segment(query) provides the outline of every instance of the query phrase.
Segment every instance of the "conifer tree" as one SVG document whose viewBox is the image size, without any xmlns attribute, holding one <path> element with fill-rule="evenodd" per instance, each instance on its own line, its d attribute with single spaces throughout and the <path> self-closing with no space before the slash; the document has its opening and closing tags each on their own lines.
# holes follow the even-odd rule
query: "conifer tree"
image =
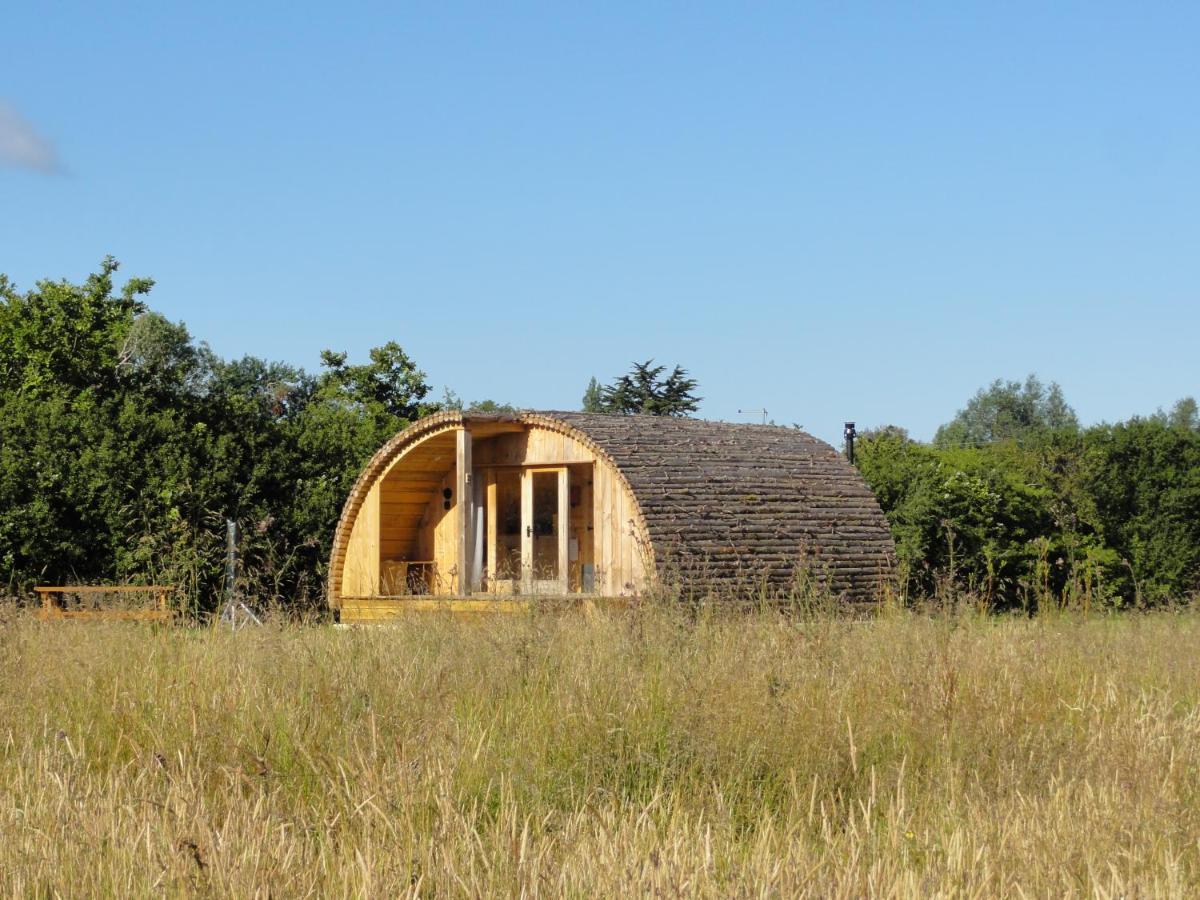
<svg viewBox="0 0 1200 900">
<path fill-rule="evenodd" d="M 695 412 L 701 399 L 693 393 L 698 381 L 689 377 L 686 370 L 677 365 L 664 378 L 665 366 L 655 366 L 651 359 L 641 363 L 635 362 L 630 372 L 620 377 L 613 384 L 599 387 L 598 399 L 593 391 L 594 378 L 585 395 L 585 409 L 590 400 L 597 407 L 594 411 L 622 414 L 639 414 L 665 416 L 686 416 Z"/>
</svg>

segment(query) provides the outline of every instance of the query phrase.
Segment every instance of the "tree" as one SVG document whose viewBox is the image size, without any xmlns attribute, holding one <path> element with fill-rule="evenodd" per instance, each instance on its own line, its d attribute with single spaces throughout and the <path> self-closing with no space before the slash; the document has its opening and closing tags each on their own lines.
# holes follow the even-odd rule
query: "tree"
<svg viewBox="0 0 1200 900">
<path fill-rule="evenodd" d="M 874 440 L 884 438 L 892 438 L 904 443 L 913 443 L 907 429 L 892 423 L 858 431 L 856 436 L 860 440 Z"/>
<path fill-rule="evenodd" d="M 507 414 L 516 412 L 518 410 L 513 405 L 488 399 L 483 400 L 473 401 L 466 406 L 466 411 L 471 414 Z"/>
<path fill-rule="evenodd" d="M 517 412 L 517 408 L 510 404 L 487 399 L 479 400 L 465 403 L 459 395 L 447 386 L 443 393 L 443 397 L 438 406 L 444 410 L 454 410 L 471 414 L 507 414 Z"/>
<path fill-rule="evenodd" d="M 413 420 L 433 410 L 434 405 L 422 403 L 430 391 L 425 374 L 417 368 L 398 343 L 391 341 L 371 350 L 369 364 L 346 366 L 347 354 L 324 350 L 321 355 L 322 366 L 326 368 L 317 386 L 322 398 L 330 402 L 341 402 L 375 417 L 390 417 L 394 419 Z"/>
<path fill-rule="evenodd" d="M 1072 408 L 1068 405 L 1058 384 L 1043 385 L 1032 373 L 1023 383 L 998 379 L 985 389 L 980 389 L 964 408 L 957 413 L 953 420 L 939 428 L 934 439 L 934 445 L 940 447 L 979 446 L 1003 440 L 1017 440 L 1039 430 L 1078 429 L 1078 420 Z"/>
<path fill-rule="evenodd" d="M 630 373 L 622 376 L 612 384 L 600 388 L 598 408 L 594 411 L 623 414 L 642 414 L 664 416 L 686 416 L 696 411 L 701 398 L 692 394 L 698 383 L 689 377 L 687 371 L 677 365 L 664 379 L 665 366 L 655 366 L 652 359 L 642 363 L 634 363 Z M 594 400 L 591 384 L 584 400 L 587 405 L 590 394 Z"/>
<path fill-rule="evenodd" d="M 329 545 L 341 506 L 363 463 L 391 436 L 415 418 L 433 410 L 424 374 L 394 341 L 371 351 L 369 363 L 350 366 L 344 353 L 323 353 L 324 371 L 315 377 L 295 367 L 248 357 L 228 362 L 192 340 L 186 328 L 151 311 L 142 299 L 153 283 L 136 277 L 119 290 L 114 287 L 115 260 L 108 258 L 83 284 L 43 281 L 23 294 L 0 275 L 0 587 L 15 591 L 35 581 L 164 580 L 184 586 L 202 605 L 213 600 L 221 578 L 225 516 L 242 522 L 242 556 L 251 589 L 260 598 L 293 603 L 319 600 Z"/>
<path fill-rule="evenodd" d="M 1004 442 L 979 447 L 936 448 L 910 441 L 899 428 L 882 428 L 860 435 L 857 455 L 860 471 L 873 489 L 895 538 L 901 575 L 913 596 L 929 596 L 948 583 L 972 591 L 995 607 L 1035 606 L 1044 600 L 1080 599 L 1098 605 L 1131 594 L 1118 554 L 1104 542 L 1079 475 L 1082 442 L 1078 434 L 1051 431 L 1028 443 Z"/>
<path fill-rule="evenodd" d="M 1151 420 L 1173 427 L 1187 430 L 1200 431 L 1200 407 L 1195 399 L 1191 396 L 1179 399 L 1168 414 L 1160 409 L 1152 416 Z"/>
<path fill-rule="evenodd" d="M 1092 428 L 1084 434 L 1083 482 L 1098 527 L 1106 544 L 1116 551 L 1135 583 L 1130 587 L 1138 599 L 1148 602 L 1177 599 L 1200 592 L 1200 431 L 1151 418 Z"/>
<path fill-rule="evenodd" d="M 98 272 L 90 276 L 84 285 L 73 285 L 66 282 L 40 281 L 32 291 L 20 295 L 6 278 L 0 275 L 0 390 L 28 395 L 47 395 L 63 389 L 103 391 L 113 388 L 118 378 L 118 352 L 145 305 L 137 298 L 149 292 L 154 283 L 147 279 L 130 279 L 120 294 L 113 294 L 113 276 L 119 265 L 112 257 L 105 257 Z"/>
<path fill-rule="evenodd" d="M 1200 431 L 1200 407 L 1195 399 L 1189 396 L 1181 399 L 1175 405 L 1172 410 L 1169 421 L 1173 427 L 1183 428 L 1195 431 Z"/>
<path fill-rule="evenodd" d="M 582 411 L 587 412 L 605 412 L 602 388 L 597 379 L 593 376 L 590 380 L 582 399 Z"/>
</svg>

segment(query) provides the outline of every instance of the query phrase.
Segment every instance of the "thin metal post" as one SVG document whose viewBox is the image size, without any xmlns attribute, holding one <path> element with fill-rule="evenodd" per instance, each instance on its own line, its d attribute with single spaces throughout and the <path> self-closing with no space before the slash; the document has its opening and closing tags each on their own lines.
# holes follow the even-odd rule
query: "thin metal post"
<svg viewBox="0 0 1200 900">
<path fill-rule="evenodd" d="M 235 520 L 227 519 L 227 536 L 225 586 L 225 600 L 219 621 L 230 626 L 235 632 L 240 624 L 252 623 L 261 625 L 261 619 L 238 597 L 236 585 L 238 528 Z"/>
<path fill-rule="evenodd" d="M 761 415 L 761 423 L 766 426 L 769 413 L 765 407 L 760 409 L 742 409 L 740 408 L 736 411 L 741 415 Z"/>
<path fill-rule="evenodd" d="M 236 580 L 236 565 L 238 529 L 236 521 L 232 519 L 227 519 L 227 539 L 225 577 L 225 603 L 227 607 L 231 607 L 235 600 Z"/>
<path fill-rule="evenodd" d="M 855 465 L 855 448 L 856 426 L 854 422 L 845 422 L 844 435 L 846 443 L 846 449 L 848 461 L 851 465 Z"/>
</svg>

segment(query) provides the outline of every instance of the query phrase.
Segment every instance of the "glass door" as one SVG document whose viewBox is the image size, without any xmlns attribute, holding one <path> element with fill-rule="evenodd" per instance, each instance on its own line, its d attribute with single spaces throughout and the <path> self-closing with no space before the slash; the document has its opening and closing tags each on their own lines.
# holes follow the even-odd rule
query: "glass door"
<svg viewBox="0 0 1200 900">
<path fill-rule="evenodd" d="M 563 467 L 526 469 L 522 479 L 522 515 L 523 525 L 522 558 L 523 580 L 527 592 L 547 594 L 567 594 L 568 546 L 567 536 L 568 504 L 567 468 Z"/>
</svg>

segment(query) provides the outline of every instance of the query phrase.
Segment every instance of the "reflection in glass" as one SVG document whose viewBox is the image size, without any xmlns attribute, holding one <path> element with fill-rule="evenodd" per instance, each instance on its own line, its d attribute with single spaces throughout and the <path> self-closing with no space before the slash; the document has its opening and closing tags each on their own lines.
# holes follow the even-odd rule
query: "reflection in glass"
<svg viewBox="0 0 1200 900">
<path fill-rule="evenodd" d="M 533 540 L 533 577 L 538 580 L 553 580 L 559 578 L 558 563 L 558 506 L 559 472 L 532 472 L 533 512 L 532 532 Z"/>
<path fill-rule="evenodd" d="M 496 547 L 495 578 L 500 579 L 516 579 L 520 576 L 521 553 L 521 482 L 519 470 L 501 469 L 496 472 Z"/>
</svg>

